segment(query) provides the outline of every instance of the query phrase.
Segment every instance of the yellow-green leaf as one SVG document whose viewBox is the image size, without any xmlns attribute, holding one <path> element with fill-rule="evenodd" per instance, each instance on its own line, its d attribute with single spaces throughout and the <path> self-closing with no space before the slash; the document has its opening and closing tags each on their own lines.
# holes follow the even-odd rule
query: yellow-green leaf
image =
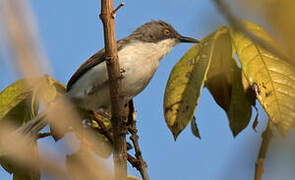
<svg viewBox="0 0 295 180">
<path fill-rule="evenodd" d="M 175 140 L 179 134 L 187 125 L 192 119 L 194 114 L 195 109 L 197 105 L 200 94 L 203 87 L 210 63 L 214 57 L 214 53 L 218 53 L 219 49 L 216 48 L 216 44 L 220 36 L 223 32 L 218 30 L 214 33 L 210 35 L 203 40 L 198 44 L 192 47 L 182 58 L 174 67 L 170 75 L 166 88 L 164 98 L 164 111 L 165 119 L 167 124 L 174 136 Z"/>
<path fill-rule="evenodd" d="M 231 96 L 233 76 L 232 65 L 233 67 L 232 52 L 232 45 L 229 33 L 227 27 L 222 27 L 217 30 L 220 34 L 217 40 L 215 45 L 216 51 L 213 56 L 207 75 L 207 79 L 205 83 L 208 89 L 213 96 L 216 103 L 220 106 L 228 113 L 230 105 L 231 100 Z"/>
<path fill-rule="evenodd" d="M 0 120 L 4 119 L 8 114 L 11 111 L 15 109 L 15 111 L 11 114 L 17 115 L 21 115 L 16 117 L 23 119 L 24 115 L 23 108 L 24 108 L 28 98 L 31 97 L 32 93 L 31 92 L 32 90 L 28 84 L 28 81 L 24 79 L 15 82 L 9 86 L 0 93 Z"/>
<path fill-rule="evenodd" d="M 234 136 L 238 135 L 244 128 L 246 128 L 250 121 L 252 112 L 252 104 L 251 99 L 247 96 L 246 92 L 243 87 L 242 80 L 242 72 L 240 68 L 234 63 L 231 69 L 233 74 L 231 97 L 231 101 L 229 109 L 227 112 L 227 115 L 230 123 L 230 127 Z"/>
<path fill-rule="evenodd" d="M 218 52 L 214 53 L 207 75 L 206 86 L 209 90 L 217 104 L 224 109 L 227 115 L 233 135 L 235 136 L 245 128 L 248 124 L 250 120 L 251 116 L 251 105 L 247 98 L 241 82 L 241 72 L 240 68 L 236 65 L 236 60 L 232 58 L 233 52 L 231 39 L 229 31 L 227 27 L 221 27 L 217 30 L 220 34 L 216 42 L 215 47 Z"/>
<path fill-rule="evenodd" d="M 277 126 L 280 133 L 284 135 L 290 126 L 294 126 L 295 114 L 295 71 L 294 67 L 262 48 L 255 44 L 241 33 L 231 30 L 231 34 L 237 54 L 242 65 L 242 69 L 250 85 L 257 87 L 257 98 L 267 113 L 271 121 Z M 276 47 L 276 42 L 259 26 L 248 21 L 242 21 L 249 31 L 270 44 Z"/>
</svg>

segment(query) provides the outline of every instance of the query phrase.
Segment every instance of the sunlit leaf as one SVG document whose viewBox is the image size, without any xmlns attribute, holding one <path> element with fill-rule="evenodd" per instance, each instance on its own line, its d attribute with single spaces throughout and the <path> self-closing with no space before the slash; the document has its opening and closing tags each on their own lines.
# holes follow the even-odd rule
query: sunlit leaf
<svg viewBox="0 0 295 180">
<path fill-rule="evenodd" d="M 223 28 L 210 35 L 198 44 L 192 47 L 182 58 L 174 67 L 171 73 L 166 87 L 164 99 L 164 111 L 165 119 L 167 124 L 174 136 L 175 140 L 179 134 L 187 125 L 192 119 L 194 114 L 195 109 L 197 105 L 200 94 L 203 87 L 210 63 L 215 56 L 214 53 L 218 53 L 220 49 L 217 49 L 216 45 L 219 38 L 222 33 L 223 35 Z"/>
<path fill-rule="evenodd" d="M 267 113 L 271 121 L 277 126 L 280 133 L 284 135 L 290 126 L 294 126 L 295 114 L 295 69 L 284 61 L 278 58 L 267 51 L 256 45 L 242 34 L 231 30 L 232 39 L 240 61 L 241 62 L 243 71 L 251 87 L 256 86 L 257 98 Z M 248 21 L 242 21 L 248 30 L 265 41 L 275 46 L 276 42 L 259 26 Z"/>
<path fill-rule="evenodd" d="M 294 66 L 295 59 L 294 61 L 295 53 L 295 16 L 294 12 L 295 2 L 294 0 L 258 0 L 260 1 L 254 0 L 243 0 L 241 5 L 244 9 L 247 8 L 249 13 L 257 13 L 259 16 L 264 18 L 267 23 L 272 30 L 272 32 L 276 34 L 276 38 L 277 38 L 281 41 L 277 42 L 280 43 L 282 48 L 283 46 L 287 52 L 291 55 L 293 59 L 293 63 L 291 62 Z"/>
</svg>

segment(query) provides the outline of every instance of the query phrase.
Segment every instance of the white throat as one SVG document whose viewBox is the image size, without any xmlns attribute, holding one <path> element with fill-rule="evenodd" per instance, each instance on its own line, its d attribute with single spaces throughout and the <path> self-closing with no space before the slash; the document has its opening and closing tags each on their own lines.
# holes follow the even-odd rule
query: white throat
<svg viewBox="0 0 295 180">
<path fill-rule="evenodd" d="M 167 40 L 163 40 L 156 43 L 148 42 L 144 42 L 136 41 L 132 43 L 126 47 L 124 49 L 126 48 L 125 53 L 129 54 L 136 53 L 136 56 L 140 56 L 140 57 L 145 59 L 146 61 L 145 65 L 148 61 L 155 60 L 159 61 L 165 57 L 167 53 L 169 53 L 177 43 L 177 40 L 173 39 L 165 39 Z"/>
</svg>

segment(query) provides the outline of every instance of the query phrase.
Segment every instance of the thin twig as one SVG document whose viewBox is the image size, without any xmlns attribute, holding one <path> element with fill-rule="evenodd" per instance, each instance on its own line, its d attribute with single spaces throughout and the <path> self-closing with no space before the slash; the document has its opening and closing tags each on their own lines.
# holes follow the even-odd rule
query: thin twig
<svg viewBox="0 0 295 180">
<path fill-rule="evenodd" d="M 95 117 L 94 121 L 96 121 L 97 122 L 101 129 L 100 133 L 103 135 L 107 138 L 109 142 L 113 144 L 113 138 L 111 133 L 104 124 L 101 120 L 101 118 L 99 114 L 94 111 L 93 112 L 93 113 Z M 134 167 L 136 168 L 139 167 L 139 161 L 134 157 L 128 153 L 127 155 L 127 159 L 130 164 Z"/>
<path fill-rule="evenodd" d="M 36 137 L 39 131 L 43 129 L 48 123 L 45 120 L 46 112 L 41 112 L 43 113 L 40 113 L 33 119 L 29 121 L 25 124 L 18 128 L 15 133 L 26 135 L 33 137 Z"/>
<path fill-rule="evenodd" d="M 40 133 L 37 135 L 37 139 L 44 138 L 52 135 L 52 133 L 51 132 L 48 132 L 44 133 Z"/>
<path fill-rule="evenodd" d="M 255 164 L 255 180 L 260 180 L 262 179 L 262 175 L 264 170 L 264 158 L 265 160 L 267 150 L 271 139 L 273 135 L 272 128 L 272 124 L 271 120 L 268 120 L 268 125 L 266 129 L 262 134 L 262 140 L 260 148 L 259 153 L 257 160 Z"/>
<path fill-rule="evenodd" d="M 123 1 L 120 5 L 119 4 L 115 10 L 113 10 L 112 15 L 113 18 L 115 18 L 116 14 L 115 14 L 119 9 L 125 5 L 125 4 Z"/>
<path fill-rule="evenodd" d="M 111 133 L 107 128 L 103 122 L 101 121 L 101 117 L 97 112 L 93 111 L 93 113 L 95 117 L 94 121 L 96 121 L 100 127 L 101 129 L 100 133 L 104 135 L 110 142 L 112 145 L 113 143 L 113 138 Z"/>
<path fill-rule="evenodd" d="M 241 32 L 247 37 L 254 42 L 260 46 L 264 49 L 275 55 L 282 60 L 283 60 L 292 65 L 295 66 L 295 61 L 293 60 L 279 49 L 276 47 L 275 47 L 266 41 L 259 37 L 254 34 L 247 29 L 244 24 L 240 23 L 240 22 L 233 14 L 228 6 L 221 0 L 213 0 L 219 10 L 228 21 L 234 29 L 235 29 Z"/>
<path fill-rule="evenodd" d="M 128 121 L 130 124 L 128 129 L 131 134 L 130 138 L 133 143 L 135 151 L 135 157 L 136 157 L 138 161 L 138 166 L 137 164 L 136 168 L 140 173 L 143 179 L 144 180 L 149 180 L 149 177 L 147 171 L 147 165 L 142 156 L 142 153 L 139 146 L 138 139 L 139 138 L 137 134 L 138 131 L 136 127 L 136 121 L 134 109 L 134 104 L 133 100 L 131 100 L 128 105 L 129 105 L 129 112 Z"/>
</svg>

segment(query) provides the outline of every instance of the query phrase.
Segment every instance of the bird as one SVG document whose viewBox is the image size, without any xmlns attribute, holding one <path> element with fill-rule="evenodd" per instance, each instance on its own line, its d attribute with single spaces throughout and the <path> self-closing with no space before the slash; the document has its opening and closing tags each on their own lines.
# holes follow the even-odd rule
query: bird
<svg viewBox="0 0 295 180">
<path fill-rule="evenodd" d="M 147 86 L 154 75 L 158 67 L 160 62 L 177 44 L 185 42 L 188 43 L 199 43 L 199 40 L 189 37 L 182 36 L 169 24 L 161 20 L 153 20 L 140 26 L 127 37 L 117 41 L 117 49 L 121 75 L 121 88 L 120 92 L 124 99 L 124 103 L 128 103 L 131 99 L 137 95 Z M 67 84 L 66 97 L 70 99 L 80 109 L 92 111 L 110 111 L 111 107 L 111 103 L 107 70 L 105 56 L 105 50 L 101 49 L 82 64 L 71 77 Z"/>
</svg>

